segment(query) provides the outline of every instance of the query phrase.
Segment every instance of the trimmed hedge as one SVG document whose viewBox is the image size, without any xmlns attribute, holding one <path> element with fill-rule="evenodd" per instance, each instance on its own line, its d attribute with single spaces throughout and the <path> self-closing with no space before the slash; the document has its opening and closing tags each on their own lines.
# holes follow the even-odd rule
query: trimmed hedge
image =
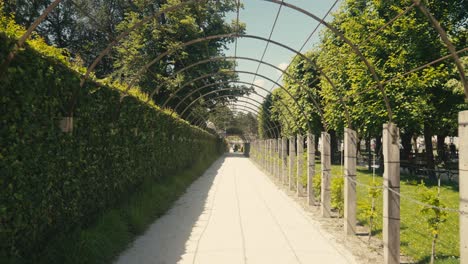
<svg viewBox="0 0 468 264">
<path fill-rule="evenodd" d="M 137 192 L 145 181 L 171 176 L 197 162 L 218 156 L 224 151 L 224 143 L 212 135 L 139 100 L 134 97 L 126 96 L 120 104 L 121 93 L 115 88 L 88 81 L 83 89 L 79 89 L 79 75 L 62 63 L 42 55 L 28 46 L 19 53 L 0 80 L 0 259 L 7 257 L 27 258 L 42 251 L 49 240 L 53 240 L 56 236 L 90 224 L 106 209 L 121 203 L 133 193 Z M 63 133 L 59 127 L 59 121 L 67 114 L 74 89 L 78 91 L 78 101 L 74 114 L 74 133 Z M 14 40 L 0 34 L 0 61 L 3 61 Z"/>
</svg>

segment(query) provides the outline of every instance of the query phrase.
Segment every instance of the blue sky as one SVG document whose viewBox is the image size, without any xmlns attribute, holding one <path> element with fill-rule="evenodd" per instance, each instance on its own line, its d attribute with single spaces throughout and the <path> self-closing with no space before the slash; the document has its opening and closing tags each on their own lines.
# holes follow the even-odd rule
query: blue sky
<svg viewBox="0 0 468 264">
<path fill-rule="evenodd" d="M 283 6 L 274 29 L 271 39 L 289 46 L 298 51 L 318 24 L 315 20 L 287 7 Z M 244 8 L 240 10 L 240 14 L 239 18 L 241 22 L 246 23 L 246 34 L 259 36 L 268 38 L 280 5 L 261 0 L 242 0 Z M 242 56 L 260 59 L 266 46 L 266 42 L 259 40 L 242 38 L 238 40 L 237 56 Z M 287 0 L 286 2 L 300 7 L 322 18 L 333 5 L 336 0 Z M 270 44 L 265 55 L 263 60 L 284 69 L 289 63 L 295 54 L 274 44 Z M 266 65 L 261 65 L 258 73 L 276 81 L 280 75 L 280 72 Z M 257 62 L 242 60 L 238 60 L 237 70 L 255 72 L 258 66 Z M 319 29 L 307 43 L 302 52 L 310 50 L 319 42 L 319 31 L 324 28 L 320 25 Z M 256 77 L 255 84 L 259 85 L 269 90 L 275 87 L 273 83 L 261 77 Z M 252 83 L 255 75 L 245 74 L 239 74 L 240 80 Z M 225 52 L 226 56 L 234 56 L 235 45 L 231 44 Z M 237 16 L 234 12 L 225 18 L 230 21 Z M 343 0 L 339 0 L 332 12 L 337 10 Z M 328 21 L 333 17 L 329 15 L 326 20 Z"/>
</svg>

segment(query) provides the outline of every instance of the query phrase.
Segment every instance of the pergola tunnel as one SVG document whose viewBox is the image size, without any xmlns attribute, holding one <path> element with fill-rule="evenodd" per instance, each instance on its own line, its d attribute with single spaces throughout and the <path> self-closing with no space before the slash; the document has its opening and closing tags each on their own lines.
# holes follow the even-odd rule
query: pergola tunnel
<svg viewBox="0 0 468 264">
<path fill-rule="evenodd" d="M 343 237 L 368 237 L 364 247 L 382 247 L 380 254 L 384 263 L 468 263 L 468 83 L 466 77 L 468 62 L 468 1 L 402 0 L 394 1 L 328 0 L 321 3 L 299 3 L 280 0 L 244 1 L 236 0 L 114 1 L 65 0 L 16 1 L 0 2 L 0 89 L 2 94 L 0 161 L 0 263 L 28 263 L 35 258 L 38 263 L 74 263 L 74 256 L 86 256 L 91 263 L 96 261 L 92 240 L 104 245 L 102 260 L 111 263 L 129 243 L 159 216 L 163 214 L 191 183 L 221 157 L 247 158 L 265 173 L 279 188 L 305 202 L 321 218 L 332 218 L 343 227 Z M 116 225 L 115 240 L 102 238 L 110 236 L 109 229 L 99 226 L 105 220 Z M 306 35 L 305 41 L 294 42 L 300 32 Z M 282 57 L 291 58 L 287 63 L 279 63 Z M 263 10 L 276 10 L 268 16 Z"/>
</svg>

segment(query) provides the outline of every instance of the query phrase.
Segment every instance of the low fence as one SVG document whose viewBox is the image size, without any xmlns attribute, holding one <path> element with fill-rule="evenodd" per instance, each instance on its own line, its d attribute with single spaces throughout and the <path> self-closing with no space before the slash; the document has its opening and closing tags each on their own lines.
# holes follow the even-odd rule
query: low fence
<svg viewBox="0 0 468 264">
<path fill-rule="evenodd" d="M 383 128 L 383 146 L 384 172 L 382 177 L 357 168 L 357 151 L 358 141 L 356 132 L 350 129 L 344 130 L 343 166 L 331 166 L 330 153 L 330 135 L 324 131 L 321 135 L 320 154 L 320 164 L 315 162 L 314 136 L 310 133 L 304 136 L 299 135 L 289 138 L 258 140 L 251 143 L 250 158 L 269 174 L 296 192 L 298 196 L 305 196 L 310 206 L 320 206 L 322 217 L 330 217 L 337 214 L 343 217 L 345 235 L 357 235 L 357 229 L 367 228 L 369 237 L 375 235 L 382 239 L 384 263 L 400 263 L 400 253 L 410 257 L 412 261 L 423 262 L 432 262 L 436 260 L 453 261 L 468 264 L 468 111 L 462 111 L 459 116 L 459 137 L 460 141 L 459 158 L 459 170 L 437 170 L 433 172 L 440 176 L 438 184 L 429 185 L 416 177 L 404 173 L 420 174 L 431 173 L 418 168 L 404 167 L 400 170 L 399 129 L 393 124 L 386 124 Z M 455 181 L 441 185 L 441 179 L 454 180 L 457 174 L 459 178 L 459 187 Z M 400 181 L 401 170 L 403 174 Z"/>
</svg>

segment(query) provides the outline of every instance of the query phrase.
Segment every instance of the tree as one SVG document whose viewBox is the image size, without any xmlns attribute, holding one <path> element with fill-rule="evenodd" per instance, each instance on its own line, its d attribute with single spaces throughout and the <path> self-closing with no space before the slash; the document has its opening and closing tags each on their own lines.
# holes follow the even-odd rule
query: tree
<svg viewBox="0 0 468 264">
<path fill-rule="evenodd" d="M 358 45 L 362 53 L 375 68 L 381 80 L 395 79 L 385 85 L 385 91 L 393 112 L 393 120 L 401 129 L 406 138 L 415 133 L 423 133 L 426 139 L 426 161 L 429 168 L 434 168 L 431 139 L 442 120 L 448 116 L 453 120 L 453 113 L 464 107 L 463 97 L 447 89 L 446 84 L 452 76 L 453 64 L 438 63 L 407 75 L 401 74 L 446 55 L 448 52 L 437 33 L 424 15 L 417 8 L 396 20 L 376 35 L 371 34 L 387 23 L 409 5 L 409 1 L 374 1 L 348 0 L 335 16 L 332 24 L 354 43 Z M 339 93 L 345 96 L 345 101 L 351 114 L 352 122 L 359 134 L 380 138 L 382 124 L 388 120 L 383 97 L 369 71 L 359 57 L 340 39 L 329 31 L 325 31 L 322 36 L 321 51 L 318 59 L 319 64 L 334 82 Z M 467 14 L 461 12 L 444 1 L 428 1 L 423 3 L 427 5 L 448 31 L 455 36 L 462 36 L 467 29 L 461 25 L 466 24 Z M 343 117 L 342 106 L 335 89 L 322 79 L 322 92 L 325 108 L 325 114 L 332 127 L 341 129 Z M 466 37 L 454 37 L 455 44 L 466 42 Z M 455 6 L 461 6 L 463 1 L 456 1 Z M 446 130 L 438 132 L 448 134 Z"/>
<path fill-rule="evenodd" d="M 145 93 L 151 93 L 156 87 L 160 86 L 152 99 L 158 104 L 162 104 L 180 86 L 199 76 L 209 73 L 221 72 L 223 73 L 187 85 L 171 102 L 169 107 L 173 107 L 192 90 L 203 85 L 216 84 L 200 91 L 204 93 L 225 87 L 235 87 L 224 83 L 237 80 L 237 74 L 222 71 L 233 69 L 234 62 L 221 60 L 199 65 L 172 78 L 173 74 L 186 66 L 203 59 L 223 55 L 223 49 L 234 39 L 230 38 L 215 39 L 180 48 L 181 44 L 191 40 L 213 35 L 244 31 L 245 26 L 241 23 L 239 28 L 235 25 L 225 21 L 226 13 L 236 9 L 236 3 L 229 0 L 213 0 L 190 3 L 176 10 L 155 17 L 155 13 L 168 7 L 184 3 L 182 0 L 142 0 L 138 1 L 116 0 L 74 0 L 72 1 L 62 1 L 46 18 L 37 29 L 38 33 L 46 39 L 49 44 L 69 50 L 72 57 L 86 65 L 90 65 L 102 50 L 119 35 L 143 20 L 147 21 L 124 37 L 98 65 L 95 70 L 95 75 L 99 78 L 126 86 L 137 86 Z M 9 13 L 16 13 L 16 21 L 23 26 L 29 26 L 51 2 L 51 0 L 28 1 L 22 0 L 6 0 L 4 8 Z M 168 50 L 174 51 L 144 71 L 143 67 L 159 55 Z M 219 94 L 212 94 L 207 97 L 207 102 L 225 103 L 233 98 L 229 97 L 216 100 L 209 99 Z M 244 91 L 225 91 L 221 93 L 234 95 L 244 94 Z M 197 109 L 205 101 L 201 100 L 193 109 Z M 200 95 L 196 93 L 189 100 L 194 99 Z M 203 107 L 212 107 L 209 104 Z"/>
<path fill-rule="evenodd" d="M 273 98 L 272 94 L 268 94 L 265 99 L 260 109 L 259 114 L 257 118 L 258 122 L 258 134 L 261 139 L 274 138 L 278 137 L 280 135 L 276 135 L 276 129 L 281 130 L 281 124 L 277 120 L 272 114 L 272 110 Z"/>
</svg>

